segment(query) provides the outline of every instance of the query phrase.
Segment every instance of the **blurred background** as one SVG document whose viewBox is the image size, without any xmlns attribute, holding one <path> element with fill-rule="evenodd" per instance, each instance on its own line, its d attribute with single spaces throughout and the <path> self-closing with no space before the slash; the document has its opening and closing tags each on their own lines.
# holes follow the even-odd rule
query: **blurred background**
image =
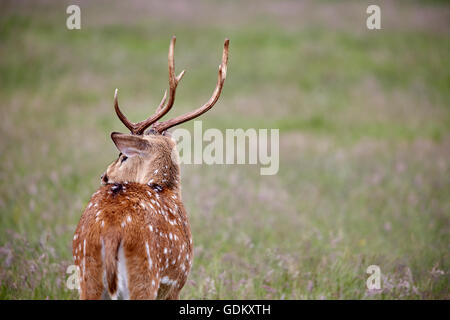
<svg viewBox="0 0 450 320">
<path fill-rule="evenodd" d="M 280 170 L 276 176 L 260 176 L 258 165 L 182 165 L 183 198 L 190 217 L 195 249 L 194 266 L 180 297 L 192 299 L 449 299 L 450 135 L 450 4 L 446 1 L 215 1 L 73 1 L 0 1 L 0 158 L 0 299 L 77 299 L 78 291 L 66 289 L 67 267 L 72 264 L 71 245 L 74 230 L 92 193 L 99 187 L 101 174 L 118 153 L 108 135 L 113 131 L 127 132 L 112 110 L 114 89 L 119 88 L 122 109 L 132 121 L 140 121 L 154 112 L 167 85 L 167 53 L 171 35 L 177 35 L 176 71 L 187 70 L 169 117 L 197 108 L 209 98 L 214 88 L 224 37 L 230 37 L 230 58 L 224 92 L 215 107 L 202 117 L 204 128 L 280 128 Z M 378 265 L 382 273 L 382 290 L 375 292 L 366 289 L 367 266 Z M 66 7 L 72 3 L 81 7 L 81 30 L 66 29 Z M 367 30 L 368 4 L 380 5 L 382 30 Z M 193 122 L 181 126 L 192 131 Z"/>
</svg>

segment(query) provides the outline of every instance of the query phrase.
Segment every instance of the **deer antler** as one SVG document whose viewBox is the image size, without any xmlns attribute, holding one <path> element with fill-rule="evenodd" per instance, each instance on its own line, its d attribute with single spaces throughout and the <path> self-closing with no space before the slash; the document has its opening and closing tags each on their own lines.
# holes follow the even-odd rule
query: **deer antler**
<svg viewBox="0 0 450 320">
<path fill-rule="evenodd" d="M 166 101 L 167 93 L 166 89 L 164 96 L 159 105 L 156 112 L 146 120 L 136 123 L 129 121 L 121 111 L 119 107 L 118 102 L 117 95 L 118 89 L 116 89 L 114 99 L 114 105 L 116 113 L 119 118 L 126 127 L 130 130 L 132 134 L 141 135 L 144 131 L 147 128 L 162 117 L 170 110 L 173 105 L 175 98 L 176 89 L 179 82 L 182 78 L 185 72 L 185 69 L 177 76 L 175 76 L 174 52 L 174 48 L 176 40 L 176 36 L 172 37 L 169 49 L 168 60 L 169 84 L 169 99 L 167 105 L 164 106 Z"/>
<path fill-rule="evenodd" d="M 212 108 L 219 98 L 226 78 L 228 57 L 229 39 L 225 39 L 222 57 L 222 62 L 219 67 L 217 84 L 210 99 L 202 106 L 195 110 L 169 120 L 161 122 L 155 122 L 152 127 L 155 131 L 160 133 L 174 126 L 185 122 L 195 118 L 201 115 L 206 112 Z M 172 101 L 169 96 L 169 103 L 174 101 Z M 170 64 L 169 66 L 169 74 L 170 72 Z"/>
</svg>

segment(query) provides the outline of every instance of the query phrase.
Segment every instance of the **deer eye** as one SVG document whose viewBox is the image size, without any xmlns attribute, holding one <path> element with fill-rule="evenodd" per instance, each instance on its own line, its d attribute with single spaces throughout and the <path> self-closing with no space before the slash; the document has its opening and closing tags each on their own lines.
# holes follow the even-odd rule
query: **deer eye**
<svg viewBox="0 0 450 320">
<path fill-rule="evenodd" d="M 121 160 L 121 164 L 122 163 L 128 159 L 128 157 L 127 156 L 123 156 Z"/>
</svg>

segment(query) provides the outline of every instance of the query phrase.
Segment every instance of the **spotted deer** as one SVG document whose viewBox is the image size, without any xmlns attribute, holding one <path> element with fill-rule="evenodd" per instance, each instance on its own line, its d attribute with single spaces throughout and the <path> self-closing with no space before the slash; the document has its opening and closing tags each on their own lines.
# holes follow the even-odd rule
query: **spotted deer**
<svg viewBox="0 0 450 320">
<path fill-rule="evenodd" d="M 167 130 L 174 126 L 195 118 L 212 108 L 220 96 L 226 76 L 227 70 L 229 39 L 225 40 L 221 63 L 219 67 L 217 84 L 211 98 L 201 107 L 193 111 L 166 121 L 159 121 L 173 106 L 178 83 L 184 75 L 184 71 L 175 77 L 174 55 L 175 37 L 170 42 L 168 58 L 169 87 L 154 114 L 144 121 L 136 123 L 130 122 L 120 110 L 116 90 L 114 99 L 115 112 L 123 124 L 130 130 L 130 134 L 112 132 L 111 137 L 120 154 L 101 177 L 102 186 L 94 193 L 82 215 L 73 238 L 73 257 L 79 273 L 79 290 L 81 299 L 178 299 L 190 271 L 193 259 L 193 245 L 188 217 L 183 204 L 181 194 L 180 171 L 175 144 Z"/>
</svg>

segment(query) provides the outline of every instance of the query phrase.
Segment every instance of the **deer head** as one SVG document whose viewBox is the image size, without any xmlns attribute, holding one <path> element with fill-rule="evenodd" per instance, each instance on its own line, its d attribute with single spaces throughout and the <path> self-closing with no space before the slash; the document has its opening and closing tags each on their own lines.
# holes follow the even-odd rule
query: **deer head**
<svg viewBox="0 0 450 320">
<path fill-rule="evenodd" d="M 143 122 L 134 123 L 128 120 L 121 111 L 119 107 L 116 88 L 114 99 L 114 107 L 117 115 L 122 122 L 132 133 L 128 134 L 113 132 L 111 138 L 120 152 L 118 159 L 111 164 L 101 178 L 103 184 L 133 182 L 152 185 L 163 188 L 177 188 L 179 180 L 179 167 L 177 159 L 176 144 L 171 138 L 167 130 L 172 127 L 198 117 L 212 108 L 219 98 L 226 78 L 229 40 L 225 39 L 222 58 L 222 62 L 219 67 L 217 84 L 211 98 L 202 106 L 195 110 L 166 121 L 157 121 L 170 111 L 174 103 L 177 86 L 184 74 L 184 69 L 179 75 L 175 77 L 174 50 L 176 38 L 172 37 L 169 49 L 168 60 L 169 88 L 168 101 L 166 91 L 155 113 Z"/>
</svg>

